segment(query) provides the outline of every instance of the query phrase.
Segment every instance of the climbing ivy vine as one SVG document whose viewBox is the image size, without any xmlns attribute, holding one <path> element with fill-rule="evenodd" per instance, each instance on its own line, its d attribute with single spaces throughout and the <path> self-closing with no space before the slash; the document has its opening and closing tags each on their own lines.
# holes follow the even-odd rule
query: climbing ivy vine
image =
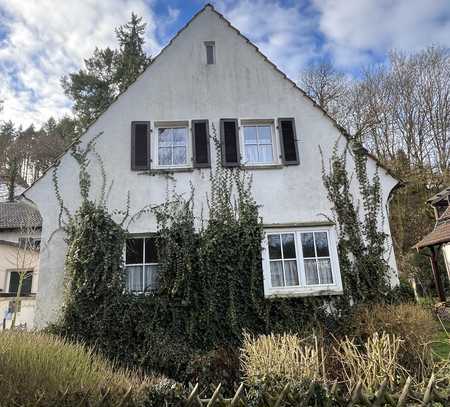
<svg viewBox="0 0 450 407">
<path fill-rule="evenodd" d="M 157 238 L 160 268 L 160 283 L 158 291 L 140 296 L 129 294 L 124 289 L 124 271 L 122 256 L 127 233 L 122 224 L 115 222 L 106 207 L 104 198 L 95 203 L 89 199 L 88 153 L 95 152 L 95 143 L 89 143 L 84 150 L 77 149 L 73 155 L 80 167 L 81 206 L 65 225 L 68 248 L 66 259 L 67 291 L 62 317 L 53 328 L 58 333 L 93 344 L 106 355 L 125 364 L 163 372 L 179 379 L 186 379 L 187 366 L 194 357 L 222 346 L 237 345 L 244 330 L 256 333 L 302 331 L 318 322 L 329 327 L 335 326 L 337 315 L 352 302 L 376 301 L 378 294 L 386 294 L 388 265 L 383 258 L 386 239 L 380 228 L 381 194 L 378 175 L 369 180 L 365 155 L 355 149 L 356 174 L 364 209 L 362 219 L 353 199 L 345 155 L 339 156 L 335 148 L 328 172 L 324 166 L 323 179 L 339 228 L 339 250 L 341 269 L 346 295 L 342 297 L 278 298 L 269 300 L 264 297 L 261 261 L 261 241 L 263 237 L 263 225 L 258 206 L 252 195 L 252 179 L 244 170 L 225 168 L 219 165 L 211 170 L 207 208 L 195 208 L 196 192 L 193 188 L 188 197 L 173 193 L 163 204 L 146 208 L 155 215 L 158 227 Z M 54 174 L 55 188 L 62 213 L 67 212 L 58 186 L 56 170 Z M 329 313 L 329 304 L 337 313 Z M 205 212 L 207 216 L 195 215 Z"/>
<path fill-rule="evenodd" d="M 355 195 L 352 191 L 352 176 L 348 172 L 347 157 L 350 152 L 347 148 L 340 154 L 336 144 L 331 158 L 329 172 L 323 165 L 323 182 L 328 194 L 328 198 L 333 206 L 333 211 L 338 231 L 338 253 L 345 294 L 339 301 L 342 305 L 342 299 L 348 305 L 350 300 L 355 303 L 381 301 L 390 293 L 389 280 L 390 268 L 386 258 L 387 248 L 387 236 L 384 232 L 382 227 L 384 219 L 383 214 L 380 180 L 377 168 L 371 180 L 367 172 L 367 155 L 361 145 L 354 145 L 351 151 L 354 159 L 355 171 L 355 184 L 358 189 L 360 200 L 355 202 Z"/>
</svg>

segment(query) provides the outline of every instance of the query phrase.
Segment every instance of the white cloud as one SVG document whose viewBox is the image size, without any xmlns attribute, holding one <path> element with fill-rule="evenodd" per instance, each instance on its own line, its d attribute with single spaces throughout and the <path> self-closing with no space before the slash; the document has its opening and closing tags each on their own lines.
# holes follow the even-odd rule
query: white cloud
<svg viewBox="0 0 450 407">
<path fill-rule="evenodd" d="M 0 119 L 10 120 L 26 126 L 31 123 L 40 124 L 52 115 L 59 117 L 70 112 L 70 101 L 64 96 L 60 83 L 61 76 L 79 68 L 82 64 L 83 59 L 91 55 L 95 47 L 116 47 L 114 28 L 128 21 L 132 11 L 143 17 L 147 23 L 146 40 L 147 51 L 154 54 L 161 48 L 157 39 L 155 17 L 149 5 L 143 0 L 118 0 L 102 1 L 88 0 L 66 1 L 42 0 L 37 1 L 3 0 L 0 6 L 0 27 L 6 31 L 6 37 L 0 43 L 0 99 L 4 100 L 4 109 L 0 114 Z"/>
<path fill-rule="evenodd" d="M 450 47 L 450 2 L 446 0 L 356 0 L 312 0 L 320 13 L 320 23 L 319 27 L 326 39 L 326 47 L 335 58 L 336 62 L 345 67 L 370 61 L 374 53 L 382 55 L 391 49 L 397 49 L 407 51 L 416 51 L 431 44 L 437 44 Z"/>
<path fill-rule="evenodd" d="M 283 6 L 280 2 L 264 0 L 244 0 L 236 2 L 225 0 L 216 3 L 218 8 L 229 19 L 231 23 L 256 44 L 269 59 L 276 64 L 292 79 L 297 79 L 301 69 L 307 65 L 311 60 L 319 55 L 320 49 L 314 37 L 317 24 L 316 15 L 311 7 L 307 5 L 301 5 Z"/>
</svg>

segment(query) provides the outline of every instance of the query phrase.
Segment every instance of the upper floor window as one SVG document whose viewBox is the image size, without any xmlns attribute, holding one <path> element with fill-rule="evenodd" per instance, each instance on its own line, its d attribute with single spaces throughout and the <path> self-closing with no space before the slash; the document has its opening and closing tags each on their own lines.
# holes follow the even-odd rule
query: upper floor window
<svg viewBox="0 0 450 407">
<path fill-rule="evenodd" d="M 244 164 L 269 164 L 274 163 L 274 141 L 273 143 L 274 136 L 273 125 L 269 123 L 263 124 L 243 124 L 243 142 Z"/>
<path fill-rule="evenodd" d="M 130 238 L 126 240 L 125 255 L 125 266 L 127 274 L 126 287 L 130 292 L 143 293 L 157 289 L 159 284 L 159 269 L 157 247 L 155 237 L 148 237 Z"/>
<path fill-rule="evenodd" d="M 206 59 L 206 63 L 209 65 L 215 64 L 215 42 L 211 41 L 207 41 L 209 42 L 205 42 Z"/>
<path fill-rule="evenodd" d="M 334 234 L 332 228 L 306 228 L 304 229 L 292 229 L 267 232 L 264 245 L 266 250 L 263 256 L 264 286 L 266 296 L 281 295 L 299 295 L 338 294 L 342 292 L 342 286 L 337 255 L 337 251 Z"/>
<path fill-rule="evenodd" d="M 186 166 L 188 163 L 187 159 L 188 157 L 188 126 L 181 126 L 179 127 L 158 127 L 158 165 L 169 167 Z"/>
</svg>

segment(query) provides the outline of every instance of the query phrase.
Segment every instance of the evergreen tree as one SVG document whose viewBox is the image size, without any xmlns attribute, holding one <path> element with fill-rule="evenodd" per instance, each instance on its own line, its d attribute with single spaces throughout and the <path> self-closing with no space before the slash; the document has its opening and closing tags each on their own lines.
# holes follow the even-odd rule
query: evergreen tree
<svg viewBox="0 0 450 407">
<path fill-rule="evenodd" d="M 115 30 L 116 36 L 119 46 L 119 50 L 113 50 L 109 48 L 95 50 L 93 56 L 85 60 L 85 67 L 62 78 L 62 85 L 66 94 L 74 103 L 73 110 L 79 122 L 81 132 L 109 106 L 117 95 L 128 87 L 152 60 L 145 53 L 143 49 L 144 43 L 145 24 L 136 14 L 132 13 L 130 21 Z"/>
<path fill-rule="evenodd" d="M 143 46 L 145 42 L 144 37 L 146 24 L 142 22 L 142 17 L 138 17 L 136 14 L 132 13 L 130 22 L 120 27 L 115 30 L 117 39 L 121 50 L 117 53 L 116 62 L 116 80 L 120 92 L 124 91 L 138 76 L 152 60 L 144 53 Z"/>
</svg>

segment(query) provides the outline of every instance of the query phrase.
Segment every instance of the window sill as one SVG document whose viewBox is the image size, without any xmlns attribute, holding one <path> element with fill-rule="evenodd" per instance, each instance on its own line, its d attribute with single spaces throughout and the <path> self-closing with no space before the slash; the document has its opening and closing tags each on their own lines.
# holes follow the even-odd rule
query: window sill
<svg viewBox="0 0 450 407">
<path fill-rule="evenodd" d="M 186 172 L 193 172 L 195 168 L 189 167 L 185 167 L 183 168 L 157 168 L 142 172 L 138 173 L 138 175 L 151 175 L 170 174 Z"/>
<path fill-rule="evenodd" d="M 326 296 L 335 295 L 343 295 L 343 290 L 336 286 L 327 286 L 319 287 L 315 287 L 309 288 L 301 287 L 303 288 L 291 288 L 293 287 L 285 288 L 280 288 L 270 289 L 270 291 L 265 293 L 265 298 L 273 299 L 277 298 L 296 297 Z"/>
<path fill-rule="evenodd" d="M 269 170 L 276 169 L 283 169 L 285 166 L 281 164 L 264 164 L 262 165 L 242 165 L 242 168 L 246 170 L 266 170 L 271 169 Z"/>
</svg>

